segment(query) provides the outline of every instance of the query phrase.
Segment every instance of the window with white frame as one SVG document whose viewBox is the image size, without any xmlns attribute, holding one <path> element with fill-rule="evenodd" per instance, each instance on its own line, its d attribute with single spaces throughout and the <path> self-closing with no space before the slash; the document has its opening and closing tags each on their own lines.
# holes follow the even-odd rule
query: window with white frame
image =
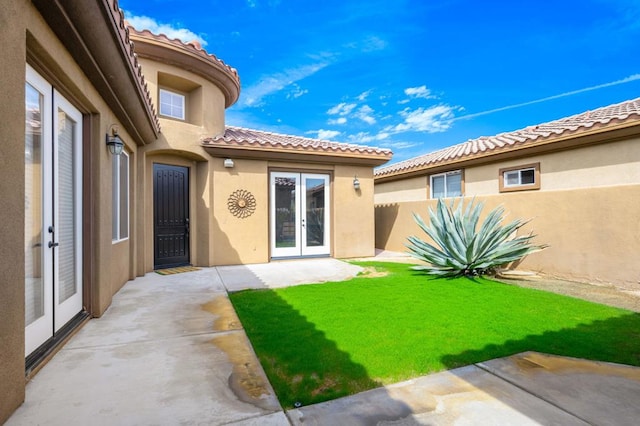
<svg viewBox="0 0 640 426">
<path fill-rule="evenodd" d="M 430 178 L 431 199 L 453 197 L 457 197 L 462 195 L 462 171 L 460 170 L 433 175 Z"/>
<path fill-rule="evenodd" d="M 112 158 L 112 223 L 112 238 L 113 242 L 118 242 L 129 238 L 129 155 L 124 151 L 119 155 L 113 155 Z"/>
<path fill-rule="evenodd" d="M 499 174 L 500 192 L 519 191 L 521 190 L 540 189 L 540 171 L 539 163 L 524 165 L 500 169 Z"/>
<path fill-rule="evenodd" d="M 185 96 L 181 94 L 169 91 L 164 89 L 160 89 L 159 93 L 160 103 L 160 114 L 165 116 L 182 120 L 185 120 Z"/>
</svg>

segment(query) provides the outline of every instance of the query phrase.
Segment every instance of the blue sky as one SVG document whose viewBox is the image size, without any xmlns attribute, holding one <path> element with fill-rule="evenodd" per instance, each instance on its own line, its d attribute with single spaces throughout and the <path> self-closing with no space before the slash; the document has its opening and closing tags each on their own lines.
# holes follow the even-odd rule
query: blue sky
<svg viewBox="0 0 640 426">
<path fill-rule="evenodd" d="M 188 41 L 198 39 L 207 51 L 238 70 L 242 87 L 239 101 L 227 111 L 227 124 L 302 136 L 391 148 L 396 162 L 471 139 L 523 128 L 640 96 L 640 0 L 583 0 L 502 2 L 402 0 L 335 1 L 271 0 L 122 0 L 118 3 L 133 26 Z"/>
</svg>

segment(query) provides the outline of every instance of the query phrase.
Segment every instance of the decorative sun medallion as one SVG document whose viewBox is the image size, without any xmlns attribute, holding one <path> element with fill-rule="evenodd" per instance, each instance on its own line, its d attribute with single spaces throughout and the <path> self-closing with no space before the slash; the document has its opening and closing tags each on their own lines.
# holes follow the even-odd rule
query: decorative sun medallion
<svg viewBox="0 0 640 426">
<path fill-rule="evenodd" d="M 229 197 L 227 202 L 229 211 L 235 216 L 243 219 L 252 215 L 256 208 L 256 201 L 254 196 L 248 191 L 241 189 L 233 192 Z"/>
</svg>

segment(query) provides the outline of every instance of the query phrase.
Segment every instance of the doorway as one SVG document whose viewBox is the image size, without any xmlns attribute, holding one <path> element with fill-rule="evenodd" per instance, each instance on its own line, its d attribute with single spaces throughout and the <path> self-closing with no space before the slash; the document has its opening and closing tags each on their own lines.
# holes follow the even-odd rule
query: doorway
<svg viewBox="0 0 640 426">
<path fill-rule="evenodd" d="M 35 71 L 27 65 L 25 92 L 26 123 L 25 132 L 25 356 L 29 355 L 53 337 L 82 310 L 82 114 Z"/>
<path fill-rule="evenodd" d="M 153 168 L 154 178 L 154 269 L 159 269 L 186 265 L 190 264 L 190 228 L 189 205 L 189 171 L 188 167 L 160 164 L 154 164 Z"/>
<path fill-rule="evenodd" d="M 272 172 L 270 176 L 271 201 L 270 212 L 271 238 L 271 257 L 292 257 L 326 255 L 330 255 L 330 175 L 324 174 L 277 172 Z"/>
</svg>

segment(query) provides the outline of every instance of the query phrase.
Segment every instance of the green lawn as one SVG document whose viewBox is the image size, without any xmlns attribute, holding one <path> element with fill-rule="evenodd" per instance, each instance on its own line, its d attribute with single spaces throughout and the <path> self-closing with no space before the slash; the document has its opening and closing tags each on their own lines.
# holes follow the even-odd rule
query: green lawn
<svg viewBox="0 0 640 426">
<path fill-rule="evenodd" d="M 275 290 L 246 291 L 230 294 L 231 300 L 267 374 L 283 406 L 292 407 L 296 401 L 307 405 L 422 375 L 529 350 L 640 366 L 640 314 L 546 292 L 498 283 L 485 279 L 435 279 L 410 270 L 409 265 L 389 263 L 360 263 L 389 271 L 387 276 L 375 278 L 359 277 L 343 282 L 299 286 Z"/>
</svg>

